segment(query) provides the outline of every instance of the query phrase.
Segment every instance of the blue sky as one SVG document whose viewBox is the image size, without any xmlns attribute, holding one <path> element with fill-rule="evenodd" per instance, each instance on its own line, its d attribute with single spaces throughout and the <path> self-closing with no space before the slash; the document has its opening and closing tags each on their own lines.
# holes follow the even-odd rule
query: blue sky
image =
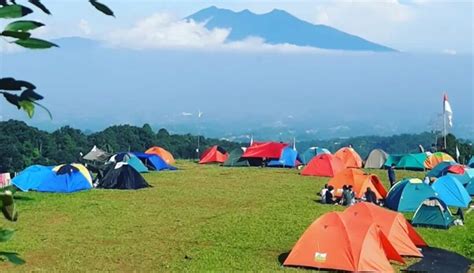
<svg viewBox="0 0 474 273">
<path fill-rule="evenodd" d="M 165 14 L 177 20 L 209 6 L 213 5 L 234 10 L 248 9 L 257 13 L 264 13 L 276 8 L 285 10 L 304 20 L 317 24 L 326 24 L 342 30 L 403 51 L 418 52 L 461 54 L 467 53 L 472 54 L 473 46 L 473 1 L 404 0 L 350 1 L 304 1 L 270 1 L 266 0 L 254 1 L 182 1 L 178 0 L 168 1 L 126 1 L 104 0 L 102 1 L 112 7 L 117 15 L 116 19 L 103 16 L 93 10 L 89 4 L 82 0 L 65 1 L 47 1 L 48 5 L 55 15 L 51 17 L 45 16 L 39 13 L 35 16 L 47 23 L 48 27 L 40 31 L 43 37 L 83 36 L 93 38 L 100 38 L 105 36 L 109 33 L 128 29 L 141 20 L 157 14 Z"/>
</svg>

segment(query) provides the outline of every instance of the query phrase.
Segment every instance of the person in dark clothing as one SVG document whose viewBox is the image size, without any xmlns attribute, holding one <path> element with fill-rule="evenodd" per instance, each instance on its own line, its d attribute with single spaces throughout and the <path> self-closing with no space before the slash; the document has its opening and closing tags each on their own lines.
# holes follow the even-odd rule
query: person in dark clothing
<svg viewBox="0 0 474 273">
<path fill-rule="evenodd" d="M 352 196 L 351 192 L 350 191 L 348 186 L 344 185 L 343 188 L 342 196 L 341 201 L 341 205 L 345 206 L 349 206 L 351 204 Z"/>
<path fill-rule="evenodd" d="M 367 187 L 366 191 L 364 195 L 364 197 L 366 202 L 370 202 L 376 204 L 377 204 L 377 200 L 375 192 L 372 191 L 370 187 Z"/>
<path fill-rule="evenodd" d="M 395 164 L 392 164 L 388 170 L 388 176 L 390 184 L 390 187 L 392 187 L 396 182 L 395 168 Z"/>
<path fill-rule="evenodd" d="M 329 186 L 327 192 L 326 190 L 325 199 L 326 204 L 335 204 L 336 202 L 335 203 L 333 192 L 334 192 L 334 188 L 333 186 Z"/>
<path fill-rule="evenodd" d="M 435 144 L 434 143 L 431 145 L 430 152 L 433 153 L 437 152 L 437 148 Z"/>
</svg>

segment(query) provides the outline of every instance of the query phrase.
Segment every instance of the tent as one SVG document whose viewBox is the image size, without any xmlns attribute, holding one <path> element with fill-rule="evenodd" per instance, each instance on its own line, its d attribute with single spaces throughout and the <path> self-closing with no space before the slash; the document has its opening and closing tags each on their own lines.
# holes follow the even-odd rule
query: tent
<svg viewBox="0 0 474 273">
<path fill-rule="evenodd" d="M 278 159 L 280 158 L 283 149 L 289 145 L 285 143 L 273 142 L 254 142 L 251 146 L 246 149 L 241 158 L 255 158 L 263 160 Z"/>
<path fill-rule="evenodd" d="M 404 217 L 404 215 L 381 207 L 371 203 L 365 202 L 361 202 L 347 208 L 343 213 L 345 219 L 353 223 L 361 221 L 378 225 L 400 255 L 405 256 L 421 257 L 423 256 L 416 246 L 427 246 L 426 242 L 421 237 Z"/>
<path fill-rule="evenodd" d="M 223 163 L 227 160 L 228 156 L 228 155 L 227 151 L 223 148 L 219 146 L 216 145 L 209 148 L 204 151 L 200 158 L 199 164 L 219 163 Z"/>
<path fill-rule="evenodd" d="M 84 156 L 83 155 L 83 159 L 90 161 L 98 161 L 103 162 L 107 161 L 110 156 L 110 154 L 100 149 L 96 146 L 94 145 L 92 149 Z"/>
<path fill-rule="evenodd" d="M 92 187 L 92 178 L 87 168 L 80 164 L 67 164 L 65 165 L 60 165 L 53 168 L 36 165 L 28 168 L 21 172 L 17 177 L 13 178 L 12 183 L 14 185 L 23 191 L 27 191 L 32 190 L 42 192 L 48 192 L 69 193 L 93 188 Z"/>
<path fill-rule="evenodd" d="M 330 154 L 320 154 L 312 159 L 304 169 L 302 170 L 301 175 L 316 176 L 332 177 L 339 172 L 345 169 L 344 162 L 343 164 L 342 160 Z"/>
<path fill-rule="evenodd" d="M 474 168 L 474 156 L 472 156 L 469 161 L 468 164 L 468 165 L 470 168 Z"/>
<path fill-rule="evenodd" d="M 230 167 L 249 167 L 250 165 L 249 161 L 245 159 L 242 159 L 241 157 L 243 153 L 244 152 L 242 148 L 237 148 L 233 150 L 229 153 L 229 154 L 226 161 L 223 164 L 223 166 Z"/>
<path fill-rule="evenodd" d="M 383 166 L 385 168 L 389 168 L 393 163 L 396 167 L 397 166 L 399 162 L 405 155 L 406 154 L 392 154 L 388 155 L 387 159 Z"/>
<path fill-rule="evenodd" d="M 138 189 L 142 188 L 149 187 L 149 185 L 146 181 L 133 167 L 126 163 L 120 162 L 115 164 L 108 170 L 103 178 L 99 181 L 98 188 L 109 189 Z"/>
<path fill-rule="evenodd" d="M 344 148 L 339 149 L 334 155 L 342 160 L 345 165 L 346 168 L 362 168 L 363 163 L 361 158 L 359 154 L 352 148 L 346 147 L 342 147 Z"/>
<path fill-rule="evenodd" d="M 450 176 L 444 176 L 437 179 L 432 185 L 432 187 L 438 195 L 437 197 L 443 201 L 446 205 L 456 207 L 460 207 L 467 208 L 471 200 L 469 194 L 466 189 L 462 184 L 456 177 Z"/>
<path fill-rule="evenodd" d="M 158 156 L 162 159 L 168 164 L 170 165 L 175 163 L 175 160 L 172 154 L 168 151 L 163 148 L 156 146 L 154 146 L 145 151 L 146 154 L 153 154 Z"/>
<path fill-rule="evenodd" d="M 458 163 L 450 161 L 443 161 L 445 162 L 441 162 L 438 164 L 427 173 L 427 176 L 430 177 L 435 177 L 437 178 L 446 175 L 448 172 L 450 167 L 453 166 L 458 165 Z"/>
<path fill-rule="evenodd" d="M 384 151 L 381 149 L 373 149 L 369 154 L 366 160 L 364 168 L 370 168 L 379 169 L 383 167 L 388 158 L 388 154 Z"/>
<path fill-rule="evenodd" d="M 426 169 L 433 169 L 435 166 L 444 161 L 448 161 L 455 162 L 455 160 L 449 155 L 445 153 L 441 152 L 435 152 L 426 158 L 424 162 L 424 165 Z"/>
<path fill-rule="evenodd" d="M 307 165 L 310 161 L 311 159 L 320 154 L 330 154 L 330 151 L 324 148 L 316 147 L 309 147 L 311 148 L 307 149 L 304 153 L 300 155 L 301 161 L 301 162 L 303 165 Z"/>
<path fill-rule="evenodd" d="M 415 226 L 422 226 L 436 228 L 442 228 L 446 229 L 450 227 L 453 223 L 454 219 L 450 211 L 446 205 L 443 201 L 437 198 L 433 197 L 434 198 L 429 198 L 423 201 L 418 208 L 415 213 L 412 220 L 412 224 Z"/>
<path fill-rule="evenodd" d="M 375 175 L 371 174 L 367 174 L 360 170 L 356 169 L 349 168 L 341 171 L 337 173 L 334 177 L 329 180 L 328 185 L 334 186 L 335 192 L 335 196 L 342 196 L 342 187 L 345 185 L 352 185 L 356 198 L 361 198 L 364 194 L 367 188 L 370 187 L 375 193 L 378 199 L 386 198 L 387 192 L 382 183 L 380 179 Z"/>
<path fill-rule="evenodd" d="M 114 155 L 108 160 L 111 162 L 115 162 L 113 163 L 119 162 L 123 162 L 128 164 L 140 173 L 147 172 L 148 172 L 148 169 L 138 157 L 131 153 L 119 153 Z"/>
<path fill-rule="evenodd" d="M 277 160 L 272 160 L 268 162 L 267 166 L 272 167 L 273 167 L 294 168 L 301 164 L 301 160 L 300 159 L 297 151 L 290 147 L 285 147 L 282 152 L 280 158 Z"/>
<path fill-rule="evenodd" d="M 297 266 L 335 270 L 341 270 L 355 272 L 392 272 L 394 271 L 388 259 L 404 263 L 404 261 L 384 234 L 375 223 L 367 224 L 361 224 L 355 223 L 351 226 L 341 212 L 331 212 L 325 214 L 312 223 L 299 239 L 284 262 L 284 266 Z"/>
<path fill-rule="evenodd" d="M 134 152 L 133 154 L 142 161 L 143 164 L 150 170 L 162 171 L 163 170 L 176 170 L 176 168 L 168 164 L 160 157 L 154 154 L 150 154 Z"/>
<path fill-rule="evenodd" d="M 15 186 L 22 191 L 36 190 L 41 183 L 49 179 L 54 179 L 54 172 L 52 171 L 52 167 L 43 166 L 39 165 L 32 165 L 21 172 L 16 176 L 12 179 L 11 183 Z"/>
<path fill-rule="evenodd" d="M 413 178 L 411 179 L 405 179 L 398 182 L 391 188 L 386 197 L 385 202 L 386 207 L 396 211 L 405 212 L 411 212 L 415 211 L 422 202 L 426 199 L 432 197 L 436 197 L 437 193 L 427 184 L 423 183 L 420 179 Z"/>
<path fill-rule="evenodd" d="M 397 169 L 416 170 L 424 170 L 425 168 L 424 164 L 425 160 L 427 157 L 426 153 L 419 153 L 415 154 L 407 154 L 402 157 L 396 166 Z"/>
</svg>

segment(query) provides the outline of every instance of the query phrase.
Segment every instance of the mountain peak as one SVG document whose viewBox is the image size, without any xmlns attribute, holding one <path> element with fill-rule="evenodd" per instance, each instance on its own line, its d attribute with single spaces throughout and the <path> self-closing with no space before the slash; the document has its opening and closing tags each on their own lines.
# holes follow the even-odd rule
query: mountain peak
<svg viewBox="0 0 474 273">
<path fill-rule="evenodd" d="M 385 46 L 377 44 L 354 35 L 349 34 L 331 27 L 323 25 L 316 25 L 302 20 L 284 10 L 276 9 L 264 14 L 256 14 L 246 8 L 238 13 L 231 10 L 219 8 L 215 6 L 210 6 L 185 18 L 200 22 L 205 22 L 208 29 L 219 28 L 231 29 L 231 31 L 228 37 L 228 41 L 240 41 L 250 37 L 260 37 L 270 44 L 290 44 L 299 46 L 319 48 L 333 50 L 364 51 L 389 52 L 395 50 Z"/>
</svg>

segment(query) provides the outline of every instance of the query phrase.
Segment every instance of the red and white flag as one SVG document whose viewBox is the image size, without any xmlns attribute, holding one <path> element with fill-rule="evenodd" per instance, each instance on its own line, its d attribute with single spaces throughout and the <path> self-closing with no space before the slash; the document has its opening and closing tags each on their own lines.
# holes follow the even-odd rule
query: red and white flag
<svg viewBox="0 0 474 273">
<path fill-rule="evenodd" d="M 453 126 L 452 119 L 453 114 L 451 106 L 448 100 L 448 98 L 447 94 L 444 94 L 443 107 L 444 114 L 447 119 L 449 126 L 451 127 Z"/>
</svg>

